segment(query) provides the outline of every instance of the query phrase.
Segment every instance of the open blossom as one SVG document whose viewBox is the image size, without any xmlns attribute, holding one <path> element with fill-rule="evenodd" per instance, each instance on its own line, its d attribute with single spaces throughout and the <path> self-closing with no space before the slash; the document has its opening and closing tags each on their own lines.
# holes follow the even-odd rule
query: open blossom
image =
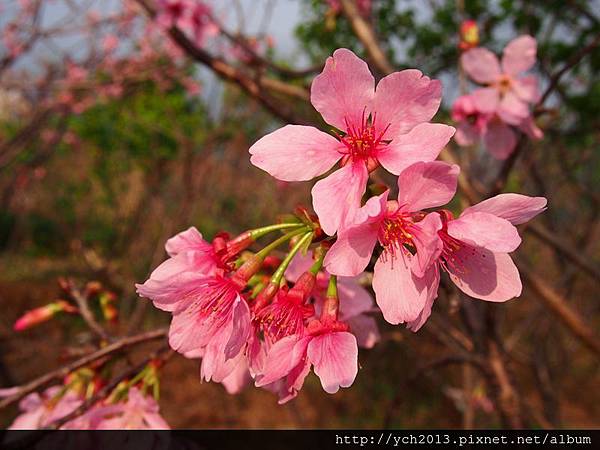
<svg viewBox="0 0 600 450">
<path fill-rule="evenodd" d="M 158 404 L 153 397 L 145 395 L 135 387 L 131 387 L 128 391 L 127 396 L 127 400 L 122 402 L 92 411 L 96 424 L 93 429 L 105 430 L 114 429 L 132 429 L 136 430 L 149 429 L 157 430 L 170 428 L 164 419 L 160 414 Z"/>
<path fill-rule="evenodd" d="M 443 248 L 435 264 L 431 266 L 424 278 L 434 280 L 428 289 L 437 291 L 440 269 L 445 270 L 456 286 L 470 297 L 493 302 L 504 302 L 520 295 L 522 287 L 518 270 L 509 254 L 519 246 L 521 240 L 515 226 L 526 222 L 545 210 L 547 202 L 544 197 L 530 197 L 518 194 L 509 193 L 498 195 L 466 209 L 456 220 L 449 211 L 439 211 L 443 226 L 438 233 L 443 243 Z M 418 318 L 407 325 L 415 332 L 423 325 L 431 313 L 431 308 L 437 295 L 432 295 L 428 299 Z"/>
<path fill-rule="evenodd" d="M 41 395 L 35 392 L 28 395 L 18 404 L 21 412 L 9 427 L 9 429 L 18 430 L 24 430 L 41 429 L 66 416 L 72 412 L 83 403 L 83 398 L 73 390 L 69 390 L 63 392 L 61 386 L 52 386 L 44 391 Z M 0 397 L 4 396 L 2 390 L 0 390 Z"/>
<path fill-rule="evenodd" d="M 372 348 L 380 339 L 380 335 L 376 321 L 369 313 L 378 311 L 374 304 L 371 294 L 361 285 L 356 277 L 338 277 L 337 285 L 340 303 L 339 310 L 339 319 L 348 324 L 352 333 L 356 337 L 359 347 Z M 311 294 L 313 302 L 315 316 L 320 316 L 326 299 L 326 292 L 330 276 L 326 271 L 319 271 L 316 277 L 315 284 Z M 287 280 L 294 282 L 315 262 L 310 257 L 297 255 L 292 262 L 285 274 Z"/>
<path fill-rule="evenodd" d="M 311 88 L 311 102 L 327 123 L 341 131 L 335 137 L 310 126 L 287 125 L 263 137 L 250 148 L 251 162 L 281 181 L 306 181 L 325 173 L 340 160 L 341 168 L 316 183 L 312 190 L 313 206 L 325 233 L 332 235 L 347 222 L 360 206 L 360 201 L 366 187 L 369 172 L 381 165 L 395 175 L 417 161 L 433 161 L 454 133 L 454 128 L 443 124 L 428 123 L 439 108 L 441 97 L 441 83 L 430 79 L 417 70 L 411 69 L 393 73 L 383 78 L 375 89 L 375 81 L 366 63 L 348 49 L 338 49 L 327 60 L 323 72 L 314 79 Z"/>
<path fill-rule="evenodd" d="M 294 397 L 302 386 L 305 378 L 308 374 L 312 364 L 316 375 L 320 378 L 323 389 L 330 394 L 337 392 L 340 387 L 348 387 L 354 382 L 358 369 L 357 361 L 358 353 L 358 348 L 355 336 L 349 332 L 348 324 L 332 319 L 315 319 L 309 323 L 304 336 L 290 335 L 278 341 L 270 348 L 265 361 L 263 375 L 257 378 L 256 387 L 266 386 L 277 381 L 282 381 L 284 395 L 280 395 L 280 403 L 284 403 Z"/>
<path fill-rule="evenodd" d="M 483 48 L 474 48 L 467 51 L 461 56 L 462 67 L 472 80 L 487 87 L 475 90 L 467 96 L 460 97 L 454 104 L 452 113 L 453 119 L 459 123 L 459 131 L 456 138 L 459 145 L 469 145 L 475 142 L 477 137 L 483 137 L 487 149 L 497 158 L 504 159 L 509 156 L 516 144 L 517 137 L 511 126 L 519 127 L 532 138 L 539 139 L 544 135 L 535 124 L 529 106 L 538 101 L 539 95 L 537 78 L 533 75 L 521 75 L 535 65 L 537 44 L 534 38 L 525 34 L 513 40 L 505 47 L 501 63 L 492 52 Z"/>
<path fill-rule="evenodd" d="M 399 196 L 397 200 L 388 201 L 388 191 L 370 199 L 356 214 L 354 223 L 338 234 L 338 238 L 327 254 L 324 263 L 328 271 L 333 274 L 349 276 L 357 275 L 366 268 L 377 243 L 384 249 L 375 265 L 373 283 L 377 303 L 387 321 L 394 324 L 409 322 L 416 319 L 434 291 L 429 287 L 436 284 L 429 269 L 442 250 L 442 242 L 437 232 L 443 227 L 440 217 L 436 213 L 424 214 L 422 209 L 442 206 L 451 200 L 455 192 L 459 167 L 442 162 L 419 162 L 405 169 L 398 177 Z"/>
<path fill-rule="evenodd" d="M 513 151 L 517 143 L 517 135 L 514 129 L 503 121 L 497 114 L 483 111 L 478 108 L 474 94 L 459 96 L 452 106 L 451 118 L 458 124 L 455 139 L 458 144 L 462 146 L 474 145 L 481 139 L 486 149 L 497 159 L 506 159 Z M 519 124 L 518 128 L 533 139 L 540 139 L 544 134 L 535 124 L 532 117 L 528 117 Z"/>
</svg>

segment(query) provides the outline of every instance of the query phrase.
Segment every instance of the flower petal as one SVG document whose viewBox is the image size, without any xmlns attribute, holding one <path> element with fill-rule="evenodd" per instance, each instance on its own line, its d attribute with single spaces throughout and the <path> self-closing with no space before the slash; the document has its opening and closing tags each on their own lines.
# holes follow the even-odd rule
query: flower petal
<svg viewBox="0 0 600 450">
<path fill-rule="evenodd" d="M 439 214 L 435 213 L 430 213 L 421 221 L 416 224 L 416 229 L 413 233 L 413 240 L 416 250 L 416 258 L 413 258 L 413 263 L 412 270 L 418 277 L 422 277 L 433 263 L 437 260 L 443 248 L 443 243 L 439 236 L 438 231 L 442 229 L 442 223 Z"/>
<path fill-rule="evenodd" d="M 460 261 L 460 265 L 454 264 L 448 266 L 449 276 L 458 288 L 471 297 L 494 302 L 503 302 L 519 296 L 522 290 L 522 286 L 518 270 L 510 256 L 505 253 L 494 253 L 486 249 L 466 246 L 455 253 L 455 260 Z"/>
<path fill-rule="evenodd" d="M 364 348 L 372 348 L 382 339 L 376 321 L 373 317 L 363 314 L 349 318 L 347 322 L 352 332 L 356 338 L 358 346 Z"/>
<path fill-rule="evenodd" d="M 491 214 L 483 212 L 470 212 L 469 214 L 463 215 L 457 219 L 449 221 L 447 226 L 448 234 L 458 240 L 471 245 L 482 247 L 494 252 L 499 252 L 506 253 L 514 251 L 521 244 L 521 239 L 516 228 L 509 221 Z"/>
<path fill-rule="evenodd" d="M 399 195 L 398 200 L 399 205 L 408 211 L 415 212 L 425 208 L 429 208 L 441 206 L 449 202 L 455 194 L 457 184 L 457 180 L 460 169 L 458 165 L 453 165 L 439 161 L 431 162 L 419 162 L 412 165 L 403 171 L 398 178 Z"/>
<path fill-rule="evenodd" d="M 475 107 L 478 111 L 483 113 L 490 114 L 495 112 L 498 106 L 500 100 L 499 93 L 497 89 L 493 87 L 487 88 L 481 88 L 474 91 L 471 95 L 473 103 Z"/>
<path fill-rule="evenodd" d="M 439 265 L 435 265 L 430 267 L 423 277 L 424 283 L 428 286 L 427 291 L 427 299 L 424 308 L 416 319 L 407 323 L 407 329 L 416 332 L 423 326 L 431 314 L 433 303 L 437 297 L 440 280 Z"/>
<path fill-rule="evenodd" d="M 313 338 L 309 343 L 307 353 L 309 361 L 314 365 L 314 372 L 320 378 L 323 389 L 330 394 L 336 393 L 340 387 L 348 387 L 352 385 L 356 376 L 358 369 L 357 359 L 358 357 L 358 348 L 355 336 L 348 332 L 332 332 L 319 335 Z"/>
<path fill-rule="evenodd" d="M 355 219 L 361 220 L 338 232 L 338 237 L 327 253 L 324 261 L 324 265 L 329 273 L 342 276 L 355 276 L 361 273 L 367 267 L 377 240 L 379 225 L 385 213 L 385 207 L 389 190 L 380 195 L 370 198 L 364 206 L 355 215 Z"/>
<path fill-rule="evenodd" d="M 302 360 L 305 355 L 307 344 L 312 339 L 308 336 L 299 339 L 297 335 L 291 335 L 283 338 L 276 342 L 268 351 L 263 370 L 263 374 L 257 377 L 255 385 L 259 387 L 265 386 L 274 382 L 288 375 Z"/>
<path fill-rule="evenodd" d="M 509 91 L 505 93 L 498 106 L 497 111 L 498 116 L 505 122 L 512 125 L 518 125 L 525 119 L 531 115 L 527 104 L 512 91 Z"/>
<path fill-rule="evenodd" d="M 489 124 L 484 135 L 484 144 L 487 150 L 496 158 L 502 160 L 506 159 L 513 151 L 517 143 L 517 139 L 514 131 L 508 126 L 499 120 L 495 120 Z"/>
<path fill-rule="evenodd" d="M 413 263 L 409 253 L 395 258 L 388 256 L 380 256 L 375 265 L 372 285 L 376 295 L 376 301 L 381 310 L 386 321 L 392 324 L 415 321 L 427 302 L 429 286 L 427 284 L 428 280 L 423 278 L 419 279 L 411 270 Z"/>
<path fill-rule="evenodd" d="M 519 98 L 525 102 L 534 103 L 538 101 L 540 95 L 539 93 L 537 76 L 531 75 L 519 78 L 514 81 L 512 85 L 512 89 Z"/>
<path fill-rule="evenodd" d="M 252 164 L 282 181 L 307 181 L 328 171 L 343 155 L 339 152 L 345 148 L 339 141 L 332 136 L 313 127 L 296 125 L 287 125 L 259 139 L 249 150 Z"/>
<path fill-rule="evenodd" d="M 323 72 L 313 79 L 311 87 L 311 103 L 322 116 L 327 123 L 345 132 L 348 125 L 359 125 L 362 121 L 363 114 L 368 117 L 368 107 L 373 97 L 375 82 L 367 64 L 348 49 L 342 48 L 336 50 L 331 57 L 327 58 Z"/>
<path fill-rule="evenodd" d="M 325 233 L 331 236 L 341 227 L 345 226 L 359 208 L 361 199 L 364 194 L 368 177 L 368 173 L 365 164 L 348 164 L 315 184 L 312 190 L 313 207 L 319 218 L 321 226 Z"/>
<path fill-rule="evenodd" d="M 470 78 L 476 82 L 482 84 L 488 84 L 494 82 L 501 74 L 500 65 L 498 59 L 495 54 L 488 50 L 483 48 L 474 48 L 464 53 L 461 57 L 461 63 L 463 68 Z"/>
<path fill-rule="evenodd" d="M 179 253 L 195 250 L 207 253 L 212 250 L 211 244 L 204 240 L 201 233 L 193 226 L 168 239 L 165 245 L 166 252 L 171 256 L 175 256 Z"/>
<path fill-rule="evenodd" d="M 397 175 L 412 164 L 421 161 L 432 161 L 436 159 L 440 152 L 448 142 L 455 132 L 454 127 L 442 124 L 432 123 L 423 123 L 416 126 L 406 134 L 401 134 L 396 136 L 391 143 L 384 148 L 377 154 L 377 158 L 384 168 L 390 172 Z"/>
<path fill-rule="evenodd" d="M 417 125 L 431 120 L 436 113 L 441 102 L 441 82 L 437 80 L 432 80 L 428 77 L 423 75 L 421 71 L 414 69 L 409 69 L 395 72 L 385 77 L 378 83 L 373 101 L 372 109 L 376 129 L 381 132 L 389 125 L 384 138 L 397 139 L 400 135 L 405 134 Z"/>
<path fill-rule="evenodd" d="M 460 217 L 475 212 L 482 212 L 491 214 L 504 219 L 515 225 L 523 224 L 547 209 L 547 199 L 543 197 L 534 197 L 513 193 L 505 193 L 494 196 L 464 210 Z"/>
<path fill-rule="evenodd" d="M 345 321 L 353 317 L 361 315 L 374 309 L 374 302 L 369 292 L 359 284 L 357 279 L 345 277 L 338 277 L 338 290 L 340 302 L 340 320 Z"/>
<path fill-rule="evenodd" d="M 502 68 L 504 72 L 511 75 L 515 75 L 528 70 L 535 64 L 537 48 L 537 44 L 535 39 L 527 34 L 514 39 L 505 47 L 502 60 Z"/>
</svg>

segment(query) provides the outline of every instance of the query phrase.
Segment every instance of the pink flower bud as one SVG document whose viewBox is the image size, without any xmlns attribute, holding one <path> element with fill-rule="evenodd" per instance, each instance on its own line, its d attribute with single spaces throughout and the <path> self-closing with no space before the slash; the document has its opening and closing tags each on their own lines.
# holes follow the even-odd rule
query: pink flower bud
<svg viewBox="0 0 600 450">
<path fill-rule="evenodd" d="M 59 301 L 28 311 L 16 321 L 13 327 L 14 331 L 22 331 L 49 320 L 57 313 L 62 311 L 70 313 L 74 313 L 79 310 L 64 300 L 59 300 Z"/>
</svg>

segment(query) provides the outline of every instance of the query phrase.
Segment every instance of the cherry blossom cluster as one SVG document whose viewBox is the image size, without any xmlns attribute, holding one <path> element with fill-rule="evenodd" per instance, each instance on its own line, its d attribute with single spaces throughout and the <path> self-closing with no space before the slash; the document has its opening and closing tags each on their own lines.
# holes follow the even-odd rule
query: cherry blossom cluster
<svg viewBox="0 0 600 450">
<path fill-rule="evenodd" d="M 158 404 L 153 395 L 148 393 L 148 389 L 157 386 L 156 365 L 150 364 L 136 377 L 129 381 L 120 383 L 108 397 L 94 404 L 82 414 L 70 420 L 67 417 L 76 411 L 88 399 L 101 389 L 104 383 L 101 377 L 94 371 L 87 368 L 79 370 L 67 376 L 63 384 L 50 387 L 41 393 L 34 392 L 23 398 L 19 404 L 20 413 L 8 428 L 14 430 L 27 430 L 47 428 L 64 418 L 66 422 L 59 429 L 99 430 L 120 429 L 166 429 L 170 428 L 160 414 Z M 0 389 L 0 398 L 14 394 L 16 388 Z"/>
<path fill-rule="evenodd" d="M 522 75 L 534 66 L 536 60 L 537 44 L 533 37 L 525 35 L 512 40 L 505 48 L 501 62 L 491 51 L 480 47 L 469 48 L 461 55 L 461 65 L 466 74 L 476 83 L 483 86 L 466 95 L 460 96 L 452 106 L 452 118 L 458 125 L 455 139 L 460 146 L 471 146 L 482 140 L 486 149 L 497 159 L 506 159 L 513 151 L 518 143 L 517 129 L 533 139 L 542 139 L 543 133 L 534 122 L 530 106 L 536 104 L 540 97 L 536 75 Z"/>
<path fill-rule="evenodd" d="M 458 288 L 471 297 L 499 303 L 521 295 L 520 275 L 510 255 L 521 243 L 516 227 L 544 211 L 547 199 L 510 193 L 498 195 L 468 208 L 457 216 L 442 207 L 451 201 L 456 191 L 459 166 L 435 160 L 454 134 L 454 127 L 430 122 L 441 103 L 441 83 L 413 69 L 392 73 L 376 84 L 367 64 L 347 49 L 337 49 L 311 85 L 311 103 L 332 128 L 331 134 L 309 126 L 287 125 L 261 138 L 249 149 L 252 163 L 282 182 L 305 181 L 321 176 L 312 189 L 312 203 L 316 216 L 303 209 L 277 224 L 245 232 L 232 239 L 221 233 L 210 243 L 193 227 L 171 238 L 165 245 L 169 258 L 153 271 L 146 283 L 137 285 L 138 293 L 172 315 L 169 337 L 171 347 L 189 358 L 201 358 L 201 378 L 223 383 L 229 392 L 238 392 L 251 378 L 256 386 L 277 392 L 280 404 L 296 397 L 312 367 L 328 394 L 352 384 L 358 372 L 358 346 L 372 347 L 380 337 L 371 313 L 380 311 L 390 324 L 406 323 L 409 329 L 416 331 L 427 321 L 438 292 L 441 272 L 445 272 Z M 372 285 L 378 309 L 374 308 L 368 292 L 357 283 L 376 255 Z M 371 174 L 381 168 L 398 177 L 396 185 L 389 189 L 371 181 Z M 256 253 L 247 251 L 257 240 L 271 233 L 283 233 Z M 285 242 L 290 248 L 281 260 L 272 252 Z"/>
</svg>

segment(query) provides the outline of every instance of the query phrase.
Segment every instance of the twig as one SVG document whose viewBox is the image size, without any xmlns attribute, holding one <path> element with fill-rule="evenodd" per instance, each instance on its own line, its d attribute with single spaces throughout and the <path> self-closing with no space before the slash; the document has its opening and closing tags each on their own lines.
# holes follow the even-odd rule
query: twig
<svg viewBox="0 0 600 450">
<path fill-rule="evenodd" d="M 137 344 L 166 337 L 168 332 L 167 328 L 163 328 L 124 338 L 58 369 L 41 376 L 34 380 L 19 387 L 17 393 L 0 401 L 0 409 L 12 404 L 32 392 L 41 389 L 53 381 L 60 380 L 75 370 L 91 363 L 106 356 Z"/>
<path fill-rule="evenodd" d="M 89 307 L 87 299 L 75 285 L 70 285 L 69 293 L 78 306 L 79 312 L 88 326 L 101 340 L 110 341 L 111 337 L 103 327 L 98 323 Z"/>
<path fill-rule="evenodd" d="M 525 281 L 537 295 L 537 296 L 560 320 L 582 343 L 600 357 L 600 342 L 592 329 L 587 326 L 576 312 L 571 309 L 565 299 L 547 285 L 545 281 L 541 279 L 521 264 L 520 269 L 522 275 Z"/>
<path fill-rule="evenodd" d="M 104 386 L 94 395 L 85 401 L 73 411 L 67 415 L 47 425 L 46 429 L 58 429 L 68 422 L 82 415 L 99 401 L 105 398 L 123 381 L 136 375 L 151 361 L 157 358 L 164 361 L 170 358 L 174 353 L 167 345 L 154 352 L 139 364 L 130 368 L 117 376 L 111 382 Z"/>
<path fill-rule="evenodd" d="M 388 60 L 385 54 L 379 45 L 374 32 L 370 25 L 361 15 L 354 0 L 341 0 L 342 9 L 349 22 L 358 38 L 364 46 L 371 58 L 374 64 L 381 73 L 385 75 L 392 73 L 395 70 Z"/>
</svg>

